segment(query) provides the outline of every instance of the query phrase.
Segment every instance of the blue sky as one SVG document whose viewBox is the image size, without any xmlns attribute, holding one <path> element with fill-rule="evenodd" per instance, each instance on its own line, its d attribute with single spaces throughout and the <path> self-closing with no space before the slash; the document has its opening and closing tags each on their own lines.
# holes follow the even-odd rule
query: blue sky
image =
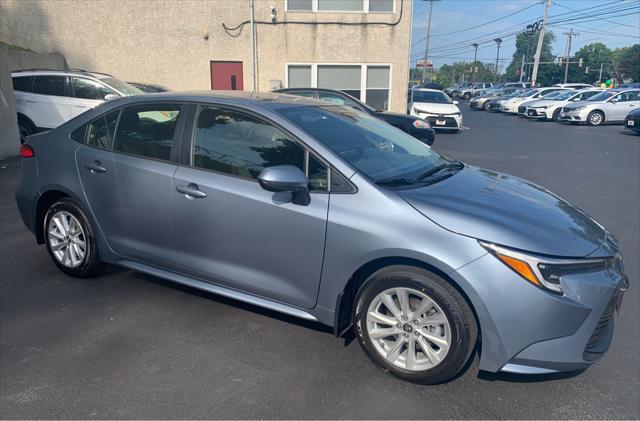
<svg viewBox="0 0 640 421">
<path fill-rule="evenodd" d="M 504 37 L 500 50 L 501 64 L 503 70 L 510 62 L 515 49 L 515 36 L 506 36 L 542 18 L 544 6 L 543 0 L 441 0 L 434 3 L 431 27 L 431 37 L 429 49 L 429 59 L 433 61 L 436 68 L 446 63 L 474 60 L 474 49 L 470 43 L 484 41 L 478 48 L 478 59 L 484 62 L 495 62 L 496 54 L 496 43 L 490 40 L 496 37 Z M 548 28 L 556 34 L 556 41 L 553 46 L 554 55 L 563 55 L 567 36 L 562 34 L 572 28 L 581 35 L 573 38 L 572 52 L 576 51 L 584 45 L 594 42 L 602 42 L 612 49 L 640 42 L 640 2 L 636 0 L 625 0 L 606 7 L 607 11 L 625 8 L 631 9 L 607 16 L 603 15 L 583 21 L 558 23 Z M 425 41 L 429 2 L 421 0 L 413 0 L 412 57 L 411 67 L 415 67 L 415 59 L 424 56 Z M 575 17 L 577 13 L 594 13 L 586 9 L 610 3 L 614 0 L 554 0 L 549 13 L 550 21 L 564 19 Z M 515 12 L 514 15 L 479 28 L 467 29 Z M 599 7 L 596 12 L 605 8 Z"/>
</svg>

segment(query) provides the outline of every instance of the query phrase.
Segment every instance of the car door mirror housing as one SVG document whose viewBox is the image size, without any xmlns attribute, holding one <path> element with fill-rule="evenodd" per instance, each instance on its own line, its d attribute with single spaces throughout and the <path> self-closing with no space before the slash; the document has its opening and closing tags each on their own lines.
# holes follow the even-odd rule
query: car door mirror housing
<svg viewBox="0 0 640 421">
<path fill-rule="evenodd" d="M 309 182 L 308 178 L 298 167 L 290 165 L 280 165 L 266 168 L 259 174 L 258 181 L 262 188 L 268 191 L 275 192 L 290 192 L 294 193 L 301 192 L 308 192 Z"/>
<path fill-rule="evenodd" d="M 106 95 L 105 95 L 104 99 L 108 101 L 109 100 L 117 99 L 118 97 L 117 95 L 113 94 L 108 94 Z"/>
</svg>

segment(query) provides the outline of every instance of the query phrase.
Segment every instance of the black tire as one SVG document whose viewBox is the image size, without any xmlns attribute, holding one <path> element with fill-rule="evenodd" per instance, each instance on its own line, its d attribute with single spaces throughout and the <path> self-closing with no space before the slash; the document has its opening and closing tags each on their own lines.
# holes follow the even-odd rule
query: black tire
<svg viewBox="0 0 640 421">
<path fill-rule="evenodd" d="M 556 121 L 560 121 L 560 117 L 561 109 L 560 107 L 553 112 L 552 116 L 552 120 L 558 122 Z"/>
<path fill-rule="evenodd" d="M 486 111 L 490 111 L 490 103 L 491 102 L 487 101 L 483 104 L 483 109 Z"/>
<path fill-rule="evenodd" d="M 592 111 L 587 117 L 586 121 L 588 125 L 593 126 L 599 126 L 605 123 L 605 118 L 604 114 L 600 111 L 595 110 L 597 111 Z"/>
<path fill-rule="evenodd" d="M 24 143 L 27 137 L 28 136 L 33 134 L 36 132 L 36 128 L 33 123 L 23 116 L 18 115 L 18 123 L 20 138 L 21 143 Z"/>
<path fill-rule="evenodd" d="M 469 100 L 471 98 L 471 94 L 470 93 L 466 93 L 463 95 L 463 99 L 465 100 Z"/>
<path fill-rule="evenodd" d="M 44 237 L 47 250 L 51 259 L 58 268 L 67 275 L 80 278 L 86 278 L 96 276 L 105 268 L 106 264 L 100 260 L 96 244 L 95 235 L 95 231 L 82 209 L 71 200 L 66 197 L 54 203 L 48 210 L 44 220 Z M 84 257 L 81 262 L 77 267 L 69 267 L 61 263 L 55 256 L 51 246 L 51 239 L 48 228 L 52 217 L 60 211 L 64 211 L 72 215 L 79 223 L 84 234 L 83 237 L 86 249 Z"/>
<path fill-rule="evenodd" d="M 369 277 L 360 290 L 355 300 L 356 306 L 354 310 L 354 325 L 358 339 L 363 350 L 376 366 L 386 373 L 407 381 L 422 384 L 437 384 L 450 380 L 464 368 L 474 352 L 477 340 L 478 330 L 474 314 L 464 298 L 449 282 L 434 274 L 422 269 L 410 266 L 397 265 L 380 269 Z M 414 289 L 426 295 L 438 305 L 446 316 L 450 324 L 451 344 L 447 353 L 437 365 L 422 371 L 410 370 L 393 365 L 376 350 L 368 334 L 366 319 L 367 310 L 375 297 L 382 292 L 395 287 L 401 287 Z"/>
</svg>

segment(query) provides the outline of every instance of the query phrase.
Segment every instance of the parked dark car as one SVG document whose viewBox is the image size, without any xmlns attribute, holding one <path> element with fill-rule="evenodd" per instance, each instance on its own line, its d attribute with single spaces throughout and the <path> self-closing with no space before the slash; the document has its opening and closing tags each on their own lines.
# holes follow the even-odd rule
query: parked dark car
<svg viewBox="0 0 640 421">
<path fill-rule="evenodd" d="M 434 82 L 429 82 L 431 83 L 425 83 L 422 87 L 422 88 L 440 90 L 444 90 L 444 88 L 442 84 Z"/>
<path fill-rule="evenodd" d="M 638 108 L 630 112 L 625 119 L 625 122 L 624 127 L 631 130 L 635 131 L 635 132 L 640 134 L 640 108 Z"/>
<path fill-rule="evenodd" d="M 428 145 L 433 145 L 435 138 L 435 133 L 427 121 L 417 117 L 403 114 L 377 110 L 356 98 L 341 91 L 337 90 L 318 88 L 286 88 L 274 91 L 275 92 L 313 98 L 348 106 L 371 115 L 382 120 L 391 125 L 407 133 Z"/>
<path fill-rule="evenodd" d="M 145 93 L 155 93 L 166 92 L 170 91 L 169 89 L 163 86 L 154 84 L 145 83 L 131 82 L 126 82 L 129 84 L 139 89 Z"/>
</svg>

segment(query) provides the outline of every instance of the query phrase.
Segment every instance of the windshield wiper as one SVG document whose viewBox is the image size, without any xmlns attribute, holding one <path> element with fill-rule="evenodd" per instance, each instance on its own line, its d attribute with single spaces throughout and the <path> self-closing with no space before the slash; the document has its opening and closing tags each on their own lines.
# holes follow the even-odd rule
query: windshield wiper
<svg viewBox="0 0 640 421">
<path fill-rule="evenodd" d="M 460 169 L 464 168 L 464 164 L 459 161 L 455 161 L 451 162 L 448 162 L 444 164 L 435 167 L 419 175 L 416 179 L 416 181 L 422 180 L 444 170 L 453 169 Z"/>
<path fill-rule="evenodd" d="M 398 177 L 400 178 L 390 178 L 377 180 L 376 179 L 375 184 L 380 185 L 391 186 L 395 186 L 408 185 L 415 184 L 416 180 L 414 180 L 406 178 Z"/>
</svg>

